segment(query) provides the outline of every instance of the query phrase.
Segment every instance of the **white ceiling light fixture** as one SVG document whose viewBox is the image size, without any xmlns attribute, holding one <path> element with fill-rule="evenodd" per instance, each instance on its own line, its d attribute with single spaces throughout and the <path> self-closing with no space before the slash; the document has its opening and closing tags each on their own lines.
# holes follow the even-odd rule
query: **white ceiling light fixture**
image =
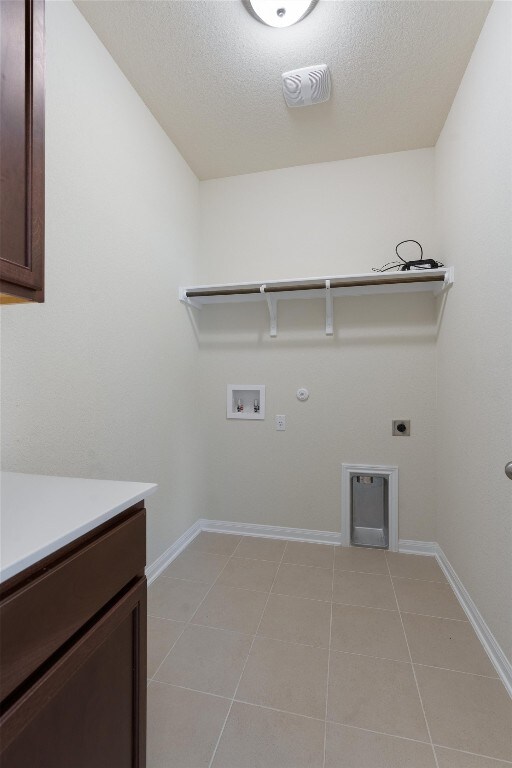
<svg viewBox="0 0 512 768">
<path fill-rule="evenodd" d="M 245 6 L 253 16 L 263 23 L 269 26 L 280 28 L 291 26 L 301 20 L 311 12 L 319 0 L 243 0 Z"/>
</svg>

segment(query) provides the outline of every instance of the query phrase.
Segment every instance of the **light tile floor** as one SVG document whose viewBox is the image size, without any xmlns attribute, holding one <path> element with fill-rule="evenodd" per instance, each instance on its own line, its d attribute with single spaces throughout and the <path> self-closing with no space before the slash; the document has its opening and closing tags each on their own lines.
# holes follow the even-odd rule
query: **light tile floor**
<svg viewBox="0 0 512 768">
<path fill-rule="evenodd" d="M 149 588 L 148 660 L 148 768 L 503 768 L 512 766 L 512 704 L 436 561 L 430 557 L 202 532 Z"/>
</svg>

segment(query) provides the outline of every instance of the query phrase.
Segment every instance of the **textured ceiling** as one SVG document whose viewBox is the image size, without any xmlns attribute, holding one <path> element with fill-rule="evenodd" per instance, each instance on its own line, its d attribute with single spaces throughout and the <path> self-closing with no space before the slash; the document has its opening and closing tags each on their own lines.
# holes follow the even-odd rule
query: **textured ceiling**
<svg viewBox="0 0 512 768">
<path fill-rule="evenodd" d="M 108 50 L 200 179 L 208 179 L 276 168 L 433 146 L 436 142 L 490 6 L 490 2 L 455 0 L 321 0 L 308 18 L 287 29 L 271 29 L 252 18 L 239 0 L 75 0 L 76 4 Z M 301 109 L 287 109 L 281 91 L 281 72 L 318 63 L 328 63 L 332 76 L 332 96 L 329 102 Z"/>
</svg>

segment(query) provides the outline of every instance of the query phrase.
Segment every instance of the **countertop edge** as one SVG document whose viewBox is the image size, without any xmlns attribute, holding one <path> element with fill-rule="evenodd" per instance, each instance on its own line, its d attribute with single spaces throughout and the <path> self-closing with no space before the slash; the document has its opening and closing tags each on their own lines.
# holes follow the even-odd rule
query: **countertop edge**
<svg viewBox="0 0 512 768">
<path fill-rule="evenodd" d="M 122 512 L 153 494 L 158 488 L 158 484 L 146 484 L 145 488 L 115 505 L 110 509 L 96 516 L 74 529 L 62 535 L 48 544 L 30 552 L 19 560 L 4 567 L 0 567 L 0 584 L 6 581 L 46 557 L 111 519 L 116 515 Z"/>
</svg>

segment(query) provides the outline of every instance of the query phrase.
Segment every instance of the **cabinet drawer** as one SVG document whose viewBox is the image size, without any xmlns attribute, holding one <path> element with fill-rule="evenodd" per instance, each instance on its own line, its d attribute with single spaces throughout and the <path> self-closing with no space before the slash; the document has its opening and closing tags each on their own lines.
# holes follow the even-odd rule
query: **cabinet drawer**
<svg viewBox="0 0 512 768">
<path fill-rule="evenodd" d="M 60 552 L 55 553 L 56 563 L 37 575 L 0 603 L 0 688 L 2 701 L 35 671 L 135 577 L 144 575 L 146 547 L 145 536 L 145 510 L 142 509 L 61 561 L 57 560 Z"/>
</svg>

